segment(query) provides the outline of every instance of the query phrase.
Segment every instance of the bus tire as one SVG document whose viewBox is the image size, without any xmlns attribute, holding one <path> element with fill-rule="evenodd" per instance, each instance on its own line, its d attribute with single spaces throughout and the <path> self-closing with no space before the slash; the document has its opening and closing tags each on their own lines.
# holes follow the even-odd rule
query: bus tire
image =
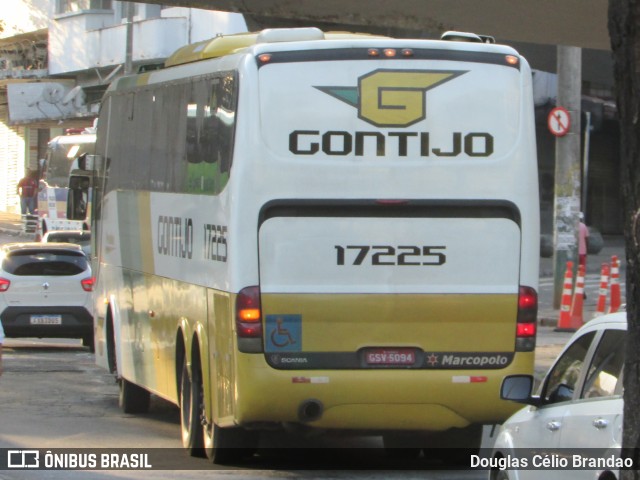
<svg viewBox="0 0 640 480">
<path fill-rule="evenodd" d="M 186 354 L 182 363 L 182 368 L 180 378 L 180 410 L 181 432 L 183 447 L 188 451 L 191 456 L 204 456 L 203 446 L 202 429 L 200 423 L 200 396 L 197 379 L 189 375 Z M 197 377 L 198 368 L 194 363 L 192 369 L 193 375 Z"/>
<path fill-rule="evenodd" d="M 216 464 L 229 464 L 238 463 L 254 454 L 257 449 L 259 441 L 259 433 L 254 431 L 249 431 L 241 427 L 221 428 L 212 421 L 207 421 L 204 402 L 204 394 L 202 378 L 200 370 L 198 370 L 197 378 L 198 384 L 198 391 L 200 402 L 200 422 L 202 426 L 203 455 Z"/>
<path fill-rule="evenodd" d="M 251 456 L 256 452 L 259 441 L 259 434 L 253 431 L 249 431 L 241 427 L 222 428 L 214 423 L 203 425 L 204 435 L 204 451 L 206 456 L 215 464 L 236 464 Z"/>
<path fill-rule="evenodd" d="M 111 318 L 111 314 L 109 309 L 108 316 L 108 321 L 106 329 L 106 352 L 108 368 L 110 373 L 117 375 L 117 362 L 114 331 L 113 322 Z"/>
<path fill-rule="evenodd" d="M 119 382 L 120 386 L 119 401 L 120 407 L 124 413 L 131 414 L 147 413 L 150 405 L 150 392 L 143 388 L 123 378 L 121 378 Z"/>
</svg>

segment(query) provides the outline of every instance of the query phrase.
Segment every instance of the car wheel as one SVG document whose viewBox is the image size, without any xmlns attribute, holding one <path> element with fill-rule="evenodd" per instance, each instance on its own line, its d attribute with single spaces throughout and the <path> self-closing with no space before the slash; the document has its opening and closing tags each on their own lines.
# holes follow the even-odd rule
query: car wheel
<svg viewBox="0 0 640 480">
<path fill-rule="evenodd" d="M 119 380 L 120 385 L 119 404 L 123 412 L 128 414 L 147 413 L 150 405 L 150 392 L 145 389 L 123 378 Z"/>
</svg>

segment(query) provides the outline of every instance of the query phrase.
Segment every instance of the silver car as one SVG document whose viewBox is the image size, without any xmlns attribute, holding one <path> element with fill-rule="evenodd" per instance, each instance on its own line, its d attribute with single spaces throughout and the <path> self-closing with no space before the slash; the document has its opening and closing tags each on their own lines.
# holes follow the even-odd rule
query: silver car
<svg viewBox="0 0 640 480">
<path fill-rule="evenodd" d="M 94 343 L 93 320 L 91 312 L 94 281 L 88 260 L 80 246 L 66 243 L 34 243 L 8 244 L 0 247 L 0 317 L 7 337 L 36 337 L 81 338 L 84 345 L 93 350 Z"/>
</svg>

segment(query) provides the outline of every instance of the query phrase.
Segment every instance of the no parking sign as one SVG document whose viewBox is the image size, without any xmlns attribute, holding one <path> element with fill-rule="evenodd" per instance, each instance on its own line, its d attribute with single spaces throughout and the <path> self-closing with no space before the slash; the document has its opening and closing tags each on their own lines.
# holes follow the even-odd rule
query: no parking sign
<svg viewBox="0 0 640 480">
<path fill-rule="evenodd" d="M 571 123 L 570 113 L 563 107 L 554 107 L 550 112 L 548 118 L 548 127 L 551 133 L 556 136 L 560 137 L 566 135 L 569 131 Z"/>
</svg>

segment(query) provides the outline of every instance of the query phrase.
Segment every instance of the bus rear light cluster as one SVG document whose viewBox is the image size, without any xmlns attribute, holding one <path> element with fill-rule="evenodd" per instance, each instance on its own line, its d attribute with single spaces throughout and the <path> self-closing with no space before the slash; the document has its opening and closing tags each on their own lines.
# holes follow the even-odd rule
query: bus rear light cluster
<svg viewBox="0 0 640 480">
<path fill-rule="evenodd" d="M 387 48 L 381 49 L 375 48 L 371 48 L 367 50 L 370 57 L 380 57 L 393 58 L 399 56 L 399 55 L 406 58 L 413 57 L 414 53 L 412 49 L 406 48 L 402 49 L 399 53 L 396 48 Z"/>
<path fill-rule="evenodd" d="M 236 298 L 236 328 L 238 337 L 243 338 L 262 338 L 263 329 L 262 326 L 262 318 L 260 298 L 260 290 L 258 286 L 251 286 L 243 289 L 239 292 Z"/>
<path fill-rule="evenodd" d="M 516 351 L 534 351 L 537 327 L 538 296 L 536 290 L 531 287 L 525 286 L 520 286 L 519 289 L 517 318 L 516 329 Z"/>
</svg>

